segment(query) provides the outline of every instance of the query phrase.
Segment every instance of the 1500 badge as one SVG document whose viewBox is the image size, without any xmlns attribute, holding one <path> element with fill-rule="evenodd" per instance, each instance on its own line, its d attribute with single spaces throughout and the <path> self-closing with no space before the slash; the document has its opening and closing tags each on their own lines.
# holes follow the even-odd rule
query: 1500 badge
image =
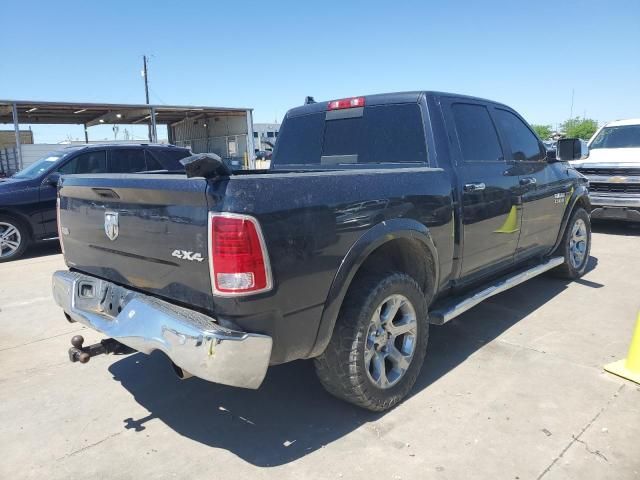
<svg viewBox="0 0 640 480">
<path fill-rule="evenodd" d="M 566 193 L 557 193 L 555 194 L 554 195 L 554 202 L 555 204 L 564 203 L 565 199 Z"/>
<path fill-rule="evenodd" d="M 200 253 L 193 252 L 176 249 L 170 254 L 174 257 L 185 260 L 192 261 L 202 262 L 204 259 Z"/>
</svg>

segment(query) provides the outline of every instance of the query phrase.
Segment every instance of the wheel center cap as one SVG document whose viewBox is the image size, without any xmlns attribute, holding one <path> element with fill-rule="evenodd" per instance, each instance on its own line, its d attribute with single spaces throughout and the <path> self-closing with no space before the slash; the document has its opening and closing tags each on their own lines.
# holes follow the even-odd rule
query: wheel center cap
<svg viewBox="0 0 640 480">
<path fill-rule="evenodd" d="M 375 337 L 374 338 L 374 343 L 378 351 L 384 347 L 386 345 L 389 338 L 389 334 L 384 331 L 380 333 L 376 333 Z"/>
</svg>

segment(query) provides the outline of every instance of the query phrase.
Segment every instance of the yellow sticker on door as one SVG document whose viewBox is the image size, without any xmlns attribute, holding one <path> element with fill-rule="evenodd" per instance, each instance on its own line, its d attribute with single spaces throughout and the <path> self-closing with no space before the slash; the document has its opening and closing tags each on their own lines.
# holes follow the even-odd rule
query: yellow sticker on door
<svg viewBox="0 0 640 480">
<path fill-rule="evenodd" d="M 494 233 L 514 233 L 519 231 L 519 221 L 517 209 L 515 205 L 513 205 L 504 223 L 499 229 L 494 231 Z"/>
</svg>

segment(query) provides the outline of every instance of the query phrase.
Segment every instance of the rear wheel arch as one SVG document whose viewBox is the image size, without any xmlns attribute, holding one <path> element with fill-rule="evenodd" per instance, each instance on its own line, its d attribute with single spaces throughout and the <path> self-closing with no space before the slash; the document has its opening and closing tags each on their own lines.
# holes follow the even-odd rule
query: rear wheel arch
<svg viewBox="0 0 640 480">
<path fill-rule="evenodd" d="M 426 226 L 414 220 L 404 219 L 393 219 L 379 224 L 366 232 L 351 248 L 343 260 L 334 278 L 326 300 L 314 346 L 307 357 L 316 357 L 324 351 L 328 344 L 345 297 L 351 286 L 358 277 L 388 271 L 394 271 L 406 273 L 418 282 L 427 299 L 433 298 L 436 292 L 439 279 L 438 256 L 431 234 Z M 421 258 L 422 262 L 416 262 L 415 258 Z"/>
</svg>

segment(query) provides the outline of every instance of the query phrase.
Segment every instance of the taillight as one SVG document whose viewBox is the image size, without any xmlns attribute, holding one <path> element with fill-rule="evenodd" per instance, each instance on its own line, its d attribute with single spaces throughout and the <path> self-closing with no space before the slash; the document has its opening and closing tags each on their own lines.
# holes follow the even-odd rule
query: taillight
<svg viewBox="0 0 640 480">
<path fill-rule="evenodd" d="M 209 217 L 209 257 L 212 288 L 214 295 L 230 296 L 269 291 L 272 287 L 272 280 L 268 255 L 260 226 L 256 219 L 246 215 L 221 213 L 211 213 Z"/>
<path fill-rule="evenodd" d="M 62 234 L 62 230 L 60 216 L 60 198 L 58 195 L 56 203 L 56 210 L 57 226 L 58 236 L 62 253 L 64 254 L 64 247 Z"/>
<path fill-rule="evenodd" d="M 354 98 L 349 98 L 337 100 L 330 101 L 327 107 L 329 111 L 334 110 L 347 109 L 349 108 L 364 107 L 365 103 L 365 97 L 352 97 Z"/>
</svg>

